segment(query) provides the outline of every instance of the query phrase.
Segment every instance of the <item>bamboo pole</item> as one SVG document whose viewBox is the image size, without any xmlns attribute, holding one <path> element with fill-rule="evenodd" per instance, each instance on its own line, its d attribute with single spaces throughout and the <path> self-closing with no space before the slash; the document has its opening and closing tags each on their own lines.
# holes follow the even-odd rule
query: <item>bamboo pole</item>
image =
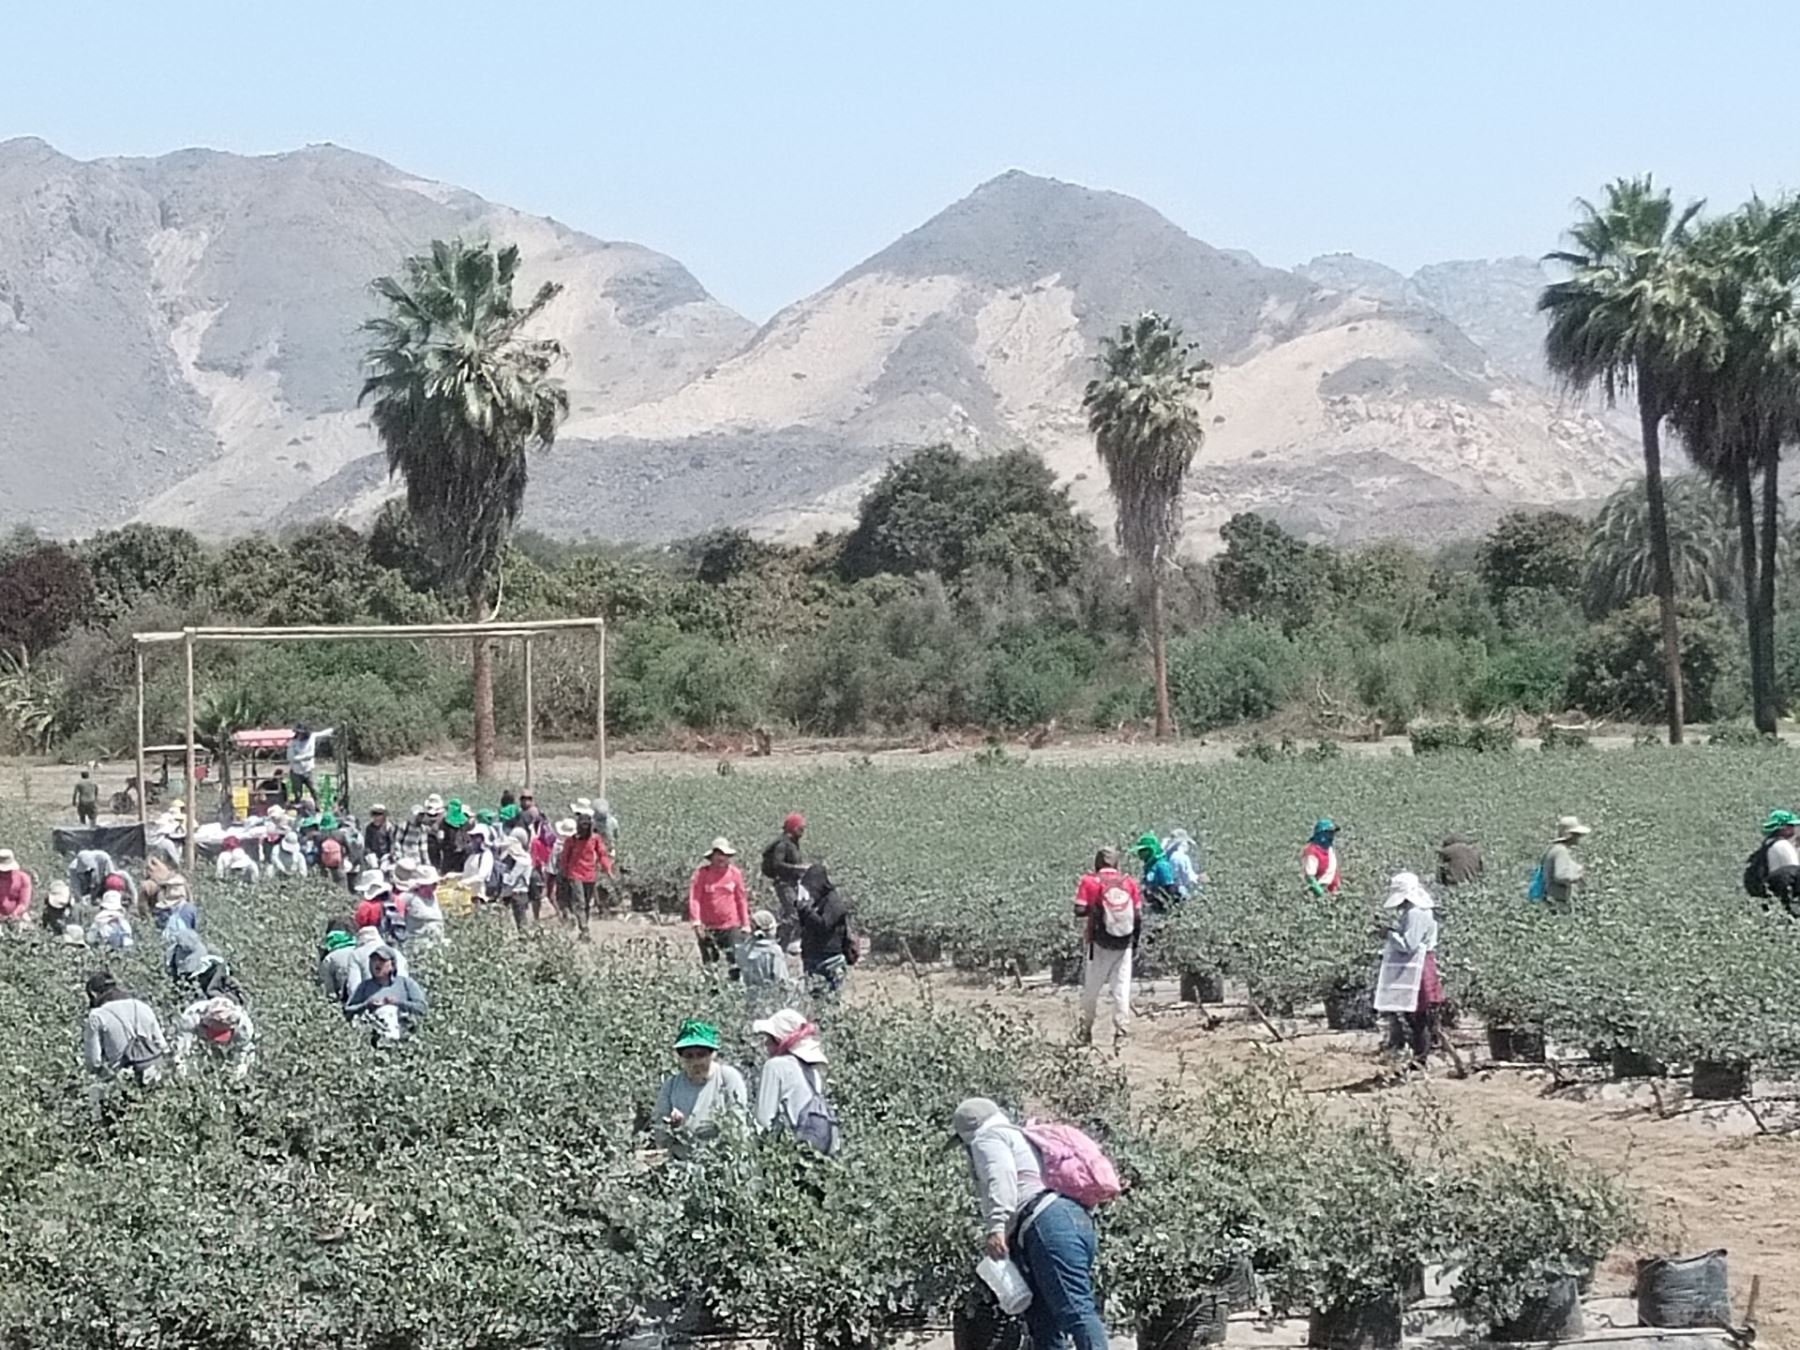
<svg viewBox="0 0 1800 1350">
<path fill-rule="evenodd" d="M 596 625 L 597 649 L 596 748 L 598 776 L 598 792 L 603 797 L 607 795 L 607 738 L 605 712 L 606 680 L 606 629 L 603 621 Z"/>
<path fill-rule="evenodd" d="M 145 657 L 144 650 L 141 645 L 136 652 L 136 727 L 137 731 L 136 762 L 138 821 L 147 848 L 148 820 L 145 751 Z"/>
<path fill-rule="evenodd" d="M 195 741 L 196 727 L 194 645 L 195 629 L 187 629 L 185 633 L 184 647 L 186 674 L 186 751 L 185 762 L 186 796 L 184 806 L 186 821 L 186 834 L 184 842 L 184 861 L 186 870 L 191 874 L 196 864 L 196 750 Z"/>
<path fill-rule="evenodd" d="M 534 774 L 534 730 L 535 716 L 534 693 L 533 640 L 529 637 L 522 639 L 524 676 L 524 787 L 527 792 L 535 793 Z"/>
<path fill-rule="evenodd" d="M 152 645 L 185 642 L 190 637 L 199 642 L 244 641 L 292 641 L 349 638 L 381 638 L 426 639 L 430 638 L 491 639 L 519 638 L 543 632 L 593 630 L 598 620 L 589 618 L 494 623 L 447 623 L 408 625 L 323 625 L 282 627 L 200 626 L 179 631 L 156 631 L 133 634 L 136 643 Z"/>
</svg>

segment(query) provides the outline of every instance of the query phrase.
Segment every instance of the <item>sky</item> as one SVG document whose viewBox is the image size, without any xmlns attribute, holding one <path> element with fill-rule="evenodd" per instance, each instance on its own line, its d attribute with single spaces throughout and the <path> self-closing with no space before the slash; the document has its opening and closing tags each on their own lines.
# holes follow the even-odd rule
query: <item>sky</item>
<svg viewBox="0 0 1800 1350">
<path fill-rule="evenodd" d="M 1682 195 L 1725 205 L 1800 184 L 1793 95 L 1800 4 L 1497 0 L 1168 3 L 965 0 L 616 4 L 579 0 L 154 3 L 17 0 L 7 14 L 0 136 L 36 135 L 76 158 L 157 154 L 194 145 L 259 154 L 328 140 L 606 238 L 633 240 L 677 257 L 718 297 L 757 321 L 820 287 L 992 176 L 1012 167 L 1141 197 L 1195 236 L 1286 266 L 1345 250 L 1407 270 L 1441 259 L 1539 254 L 1556 246 L 1575 201 L 1617 175 L 1652 172 Z"/>
</svg>

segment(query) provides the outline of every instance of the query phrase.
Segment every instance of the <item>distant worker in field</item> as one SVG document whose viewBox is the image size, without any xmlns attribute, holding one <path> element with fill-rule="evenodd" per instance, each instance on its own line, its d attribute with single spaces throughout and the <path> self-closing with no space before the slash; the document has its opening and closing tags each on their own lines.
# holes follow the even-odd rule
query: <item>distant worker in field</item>
<svg viewBox="0 0 1800 1350">
<path fill-rule="evenodd" d="M 571 817 L 558 824 L 557 833 L 561 840 L 556 859 L 558 907 L 566 924 L 572 915 L 577 924 L 581 941 L 590 941 L 589 922 L 603 877 L 612 878 L 614 866 L 603 835 L 597 832 L 592 804 L 584 797 L 571 806 Z M 572 823 L 572 828 L 565 833 L 564 826 Z"/>
<path fill-rule="evenodd" d="M 236 881 L 247 882 L 253 885 L 260 880 L 261 869 L 245 848 L 238 836 L 227 836 L 223 841 L 220 852 L 215 862 L 215 878 L 220 881 Z"/>
<path fill-rule="evenodd" d="M 1302 852 L 1303 877 L 1308 891 L 1316 896 L 1338 893 L 1341 882 L 1339 856 L 1335 846 L 1337 827 L 1330 818 L 1322 818 L 1316 822 L 1311 837 Z"/>
<path fill-rule="evenodd" d="M 1800 827 L 1800 817 L 1787 810 L 1774 810 L 1762 825 L 1763 841 L 1746 862 L 1742 878 L 1747 895 L 1764 900 L 1777 899 L 1790 914 L 1800 912 L 1800 846 L 1796 842 L 1796 834 Z"/>
<path fill-rule="evenodd" d="M 1119 869 L 1119 853 L 1109 847 L 1097 851 L 1092 870 L 1079 881 L 1073 907 L 1080 927 L 1084 962 L 1082 999 L 1076 1039 L 1082 1044 L 1092 1044 L 1094 1026 L 1102 996 L 1108 1000 L 1114 1047 L 1128 1035 L 1131 1021 L 1131 985 L 1134 955 L 1142 929 L 1143 898 L 1137 883 Z"/>
<path fill-rule="evenodd" d="M 733 1117 L 747 1119 L 749 1100 L 746 1082 L 739 1070 L 718 1060 L 719 1039 L 716 1027 L 698 1019 L 687 1019 L 680 1026 L 674 1048 L 680 1064 L 680 1072 L 665 1079 L 658 1092 L 652 1116 L 652 1137 L 657 1146 L 668 1149 L 674 1158 L 693 1160 L 707 1143 L 719 1136 L 724 1122 Z"/>
<path fill-rule="evenodd" d="M 334 729 L 326 728 L 315 732 L 305 723 L 297 723 L 292 730 L 292 735 L 287 747 L 288 789 L 290 800 L 298 802 L 306 799 L 317 800 L 318 796 L 315 780 L 315 772 L 317 741 L 321 737 L 331 737 Z"/>
<path fill-rule="evenodd" d="M 1528 898 L 1545 902 L 1553 912 L 1565 913 L 1569 911 L 1575 891 L 1584 878 L 1584 868 L 1575 856 L 1574 850 L 1591 831 L 1578 817 L 1570 815 L 1559 818 L 1552 843 L 1542 857 L 1528 892 Z"/>
<path fill-rule="evenodd" d="M 72 928 L 77 932 L 81 931 L 74 917 L 73 896 L 67 883 L 59 880 L 50 883 L 46 890 L 41 921 L 43 927 L 51 936 L 60 938 Z"/>
<path fill-rule="evenodd" d="M 103 1105 L 119 1081 L 131 1082 L 142 1088 L 162 1082 L 170 1047 L 154 1008 L 121 988 L 115 976 L 106 970 L 89 975 L 85 988 L 89 1007 L 83 1030 L 83 1061 L 92 1077 L 89 1095 L 95 1119 L 103 1117 Z"/>
<path fill-rule="evenodd" d="M 1437 879 L 1440 885 L 1448 887 L 1472 884 L 1482 877 L 1484 869 L 1483 857 L 1479 846 L 1464 833 L 1451 833 L 1445 837 L 1438 850 Z"/>
<path fill-rule="evenodd" d="M 79 824 L 83 826 L 94 826 L 97 822 L 98 786 L 93 780 L 89 770 L 82 769 L 73 789 L 71 801 L 77 815 Z"/>
<path fill-rule="evenodd" d="M 751 917 L 751 940 L 743 949 L 739 962 L 746 991 L 761 991 L 778 1000 L 786 995 L 795 985 L 789 969 L 787 954 L 777 937 L 778 929 L 777 915 L 766 909 L 758 909 Z"/>
<path fill-rule="evenodd" d="M 783 821 L 781 833 L 763 851 L 761 869 L 763 876 L 771 882 L 777 899 L 778 939 L 784 949 L 792 943 L 798 930 L 796 907 L 797 890 L 807 870 L 799 846 L 806 827 L 804 816 L 791 812 Z"/>
<path fill-rule="evenodd" d="M 77 852 L 68 867 L 68 880 L 75 897 L 83 903 L 95 903 L 99 899 L 107 877 L 116 870 L 113 860 L 106 851 L 98 849 L 85 849 Z"/>
<path fill-rule="evenodd" d="M 368 977 L 354 990 L 344 1006 L 345 1014 L 357 1025 L 368 1030 L 375 1043 L 396 1042 L 409 1035 L 426 1013 L 427 1003 L 425 991 L 414 979 L 400 971 L 397 954 L 385 946 L 378 946 L 368 953 Z"/>
<path fill-rule="evenodd" d="M 817 997 L 836 996 L 847 979 L 850 967 L 859 961 L 860 947 L 851 929 L 851 904 L 830 877 L 824 863 L 814 863 L 808 870 L 795 897 L 800 929 L 802 967 L 812 993 Z"/>
<path fill-rule="evenodd" d="M 142 893 L 159 928 L 172 920 L 178 920 L 197 930 L 200 925 L 197 908 L 192 901 L 187 879 L 161 855 L 149 857 L 146 864 L 146 878 Z"/>
<path fill-rule="evenodd" d="M 174 1059 L 177 1075 L 185 1076 L 195 1057 L 226 1067 L 233 1078 L 241 1079 L 247 1076 L 255 1060 L 255 1028 L 249 1013 L 236 998 L 221 994 L 191 1003 L 177 1018 Z"/>
<path fill-rule="evenodd" d="M 1163 913 L 1171 910 L 1184 898 L 1178 887 L 1175 869 L 1154 834 L 1145 833 L 1134 843 L 1133 850 L 1142 867 L 1141 895 L 1144 903 L 1154 912 Z"/>
<path fill-rule="evenodd" d="M 4 925 L 7 932 L 20 933 L 29 919 L 33 895 L 31 874 L 19 865 L 14 850 L 0 848 L 0 925 Z"/>
<path fill-rule="evenodd" d="M 1390 879 L 1386 904 L 1394 913 L 1394 926 L 1386 938 L 1374 1001 L 1375 1011 L 1393 1015 L 1401 1024 L 1414 1068 L 1423 1068 L 1435 1038 L 1437 1010 L 1444 999 L 1435 958 L 1438 934 L 1434 897 L 1413 872 L 1400 872 Z"/>
<path fill-rule="evenodd" d="M 360 982 L 362 973 L 359 967 L 354 928 L 351 920 L 339 917 L 329 920 L 321 946 L 317 971 L 320 988 L 340 1006 L 347 1001 L 354 988 L 353 982 Z"/>
<path fill-rule="evenodd" d="M 1179 894 L 1185 899 L 1196 893 L 1205 882 L 1204 873 L 1200 870 L 1197 844 L 1190 833 L 1184 829 L 1176 828 L 1163 843 L 1163 851 L 1169 862 Z"/>
<path fill-rule="evenodd" d="M 395 859 L 395 828 L 389 821 L 386 805 L 377 803 L 370 807 L 368 822 L 363 831 L 363 849 L 366 860 L 375 866 Z"/>
<path fill-rule="evenodd" d="M 751 929 L 746 883 L 734 860 L 736 851 L 728 839 L 721 836 L 712 841 L 705 861 L 692 873 L 688 901 L 688 918 L 694 932 L 704 966 L 714 965 L 723 957 L 728 964 L 730 979 L 739 979 L 738 954 Z"/>
</svg>

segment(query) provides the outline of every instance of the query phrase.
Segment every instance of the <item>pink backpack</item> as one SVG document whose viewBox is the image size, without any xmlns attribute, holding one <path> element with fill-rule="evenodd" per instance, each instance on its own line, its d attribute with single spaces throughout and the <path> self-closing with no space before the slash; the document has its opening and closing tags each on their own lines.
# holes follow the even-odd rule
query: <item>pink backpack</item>
<svg viewBox="0 0 1800 1350">
<path fill-rule="evenodd" d="M 1073 1125 L 1029 1119 L 1021 1128 L 1023 1133 L 1040 1155 L 1042 1162 L 1042 1179 L 1046 1187 L 1090 1209 L 1117 1198 L 1123 1189 L 1115 1167 L 1093 1139 Z"/>
</svg>

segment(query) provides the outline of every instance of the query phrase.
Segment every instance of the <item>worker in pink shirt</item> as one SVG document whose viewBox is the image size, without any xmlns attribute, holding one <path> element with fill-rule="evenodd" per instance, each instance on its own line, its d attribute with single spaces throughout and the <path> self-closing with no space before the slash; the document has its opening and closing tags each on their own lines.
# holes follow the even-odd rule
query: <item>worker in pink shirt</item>
<svg viewBox="0 0 1800 1350">
<path fill-rule="evenodd" d="M 0 848 L 0 923 L 11 925 L 23 925 L 29 918 L 33 892 L 32 880 L 29 873 L 19 866 L 14 851 Z"/>
<path fill-rule="evenodd" d="M 717 964 L 722 954 L 728 962 L 730 979 L 737 980 L 740 976 L 737 961 L 738 949 L 747 938 L 750 922 L 747 889 L 742 872 L 733 861 L 736 851 L 728 839 L 721 837 L 713 841 L 706 861 L 695 871 L 690 885 L 688 915 L 696 936 L 703 964 Z"/>
</svg>

